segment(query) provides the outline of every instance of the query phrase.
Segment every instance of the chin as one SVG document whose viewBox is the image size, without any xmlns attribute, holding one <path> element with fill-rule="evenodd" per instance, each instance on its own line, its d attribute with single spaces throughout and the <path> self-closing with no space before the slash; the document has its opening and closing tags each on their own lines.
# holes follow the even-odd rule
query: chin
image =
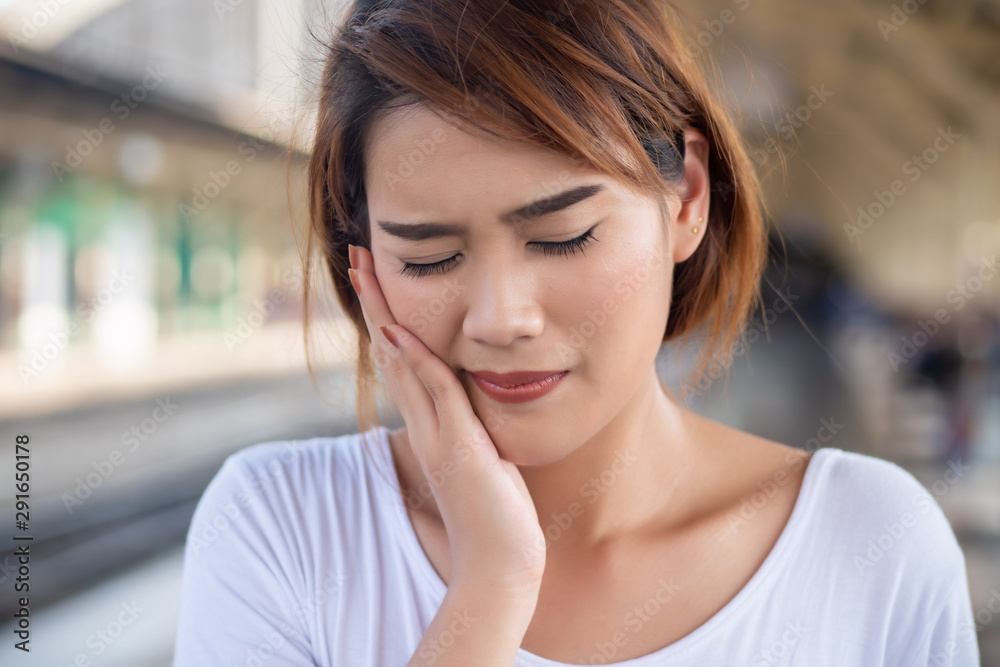
<svg viewBox="0 0 1000 667">
<path fill-rule="evenodd" d="M 535 467 L 548 465 L 557 462 L 572 452 L 573 448 L 557 439 L 547 437 L 545 429 L 527 429 L 524 435 L 520 436 L 519 429 L 510 428 L 509 422 L 496 432 L 490 431 L 490 435 L 501 459 L 519 466 Z"/>
</svg>

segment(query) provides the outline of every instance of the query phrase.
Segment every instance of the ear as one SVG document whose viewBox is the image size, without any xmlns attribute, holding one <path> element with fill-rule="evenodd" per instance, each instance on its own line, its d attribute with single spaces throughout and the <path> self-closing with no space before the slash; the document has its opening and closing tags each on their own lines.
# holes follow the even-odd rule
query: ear
<svg viewBox="0 0 1000 667">
<path fill-rule="evenodd" d="M 684 130 L 685 146 L 684 173 L 682 183 L 679 189 L 680 207 L 671 220 L 671 233 L 673 241 L 672 255 L 674 263 L 683 262 L 693 254 L 704 236 L 709 217 L 710 193 L 710 176 L 708 167 L 709 155 L 709 144 L 705 136 L 696 129 L 689 127 Z M 697 232 L 692 231 L 697 227 Z"/>
</svg>

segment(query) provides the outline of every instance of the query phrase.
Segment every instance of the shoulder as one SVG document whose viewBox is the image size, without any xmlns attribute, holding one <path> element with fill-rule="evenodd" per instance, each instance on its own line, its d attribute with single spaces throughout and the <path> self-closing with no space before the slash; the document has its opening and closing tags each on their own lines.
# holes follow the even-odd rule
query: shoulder
<svg viewBox="0 0 1000 667">
<path fill-rule="evenodd" d="M 817 515 L 823 536 L 817 537 L 816 558 L 825 557 L 829 582 L 838 592 L 852 600 L 853 608 L 869 611 L 864 621 L 886 633 L 886 655 L 903 656 L 897 664 L 926 664 L 933 655 L 961 647 L 963 664 L 973 664 L 976 648 L 969 649 L 968 639 L 975 639 L 965 556 L 952 528 L 936 499 L 950 492 L 968 470 L 954 463 L 926 486 L 898 464 L 872 456 L 834 449 L 828 451 L 818 479 Z"/>
<path fill-rule="evenodd" d="M 893 462 L 861 453 L 831 449 L 821 475 L 827 498 L 836 502 L 842 513 L 860 527 L 875 527 L 881 531 L 901 527 L 907 529 L 900 539 L 907 535 L 927 549 L 921 559 L 926 561 L 931 554 L 950 562 L 961 556 L 953 531 L 937 500 L 960 481 L 961 471 L 955 476 L 952 467 L 931 484 L 933 494 L 912 473 Z"/>
<path fill-rule="evenodd" d="M 932 587 L 948 589 L 965 568 L 964 555 L 948 519 L 937 502 L 937 497 L 946 493 L 961 478 L 946 474 L 931 484 L 933 494 L 910 472 L 893 462 L 868 455 L 834 448 L 822 448 L 814 456 L 823 455 L 812 479 L 814 498 L 814 526 L 824 534 L 816 539 L 825 543 L 830 552 L 843 556 L 847 571 L 866 582 L 903 583 L 910 587 L 922 580 Z"/>
<path fill-rule="evenodd" d="M 246 538 L 302 530 L 309 531 L 313 522 L 318 529 L 330 513 L 324 510 L 342 502 L 365 477 L 365 445 L 359 432 L 346 435 L 295 440 L 266 441 L 249 446 L 228 456 L 205 489 L 197 505 L 188 534 L 189 548 L 196 548 L 211 537 L 231 539 L 238 535 Z M 377 449 L 377 431 L 368 433 L 367 449 Z"/>
<path fill-rule="evenodd" d="M 273 484 L 294 484 L 299 491 L 311 490 L 319 482 L 339 481 L 344 483 L 362 473 L 366 465 L 365 449 L 378 449 L 378 431 L 371 431 L 366 434 L 354 433 L 329 437 L 319 437 L 297 440 L 281 440 L 261 442 L 244 448 L 228 456 L 210 484 L 254 491 Z"/>
<path fill-rule="evenodd" d="M 251 445 L 233 453 L 226 460 L 224 465 L 256 469 L 269 467 L 275 470 L 279 467 L 290 468 L 300 464 L 314 463 L 321 460 L 335 461 L 342 465 L 350 465 L 354 463 L 352 455 L 362 444 L 362 433 L 350 433 L 337 436 L 316 437 L 307 439 L 266 441 Z M 369 444 L 377 440 L 377 431 L 366 433 Z"/>
</svg>

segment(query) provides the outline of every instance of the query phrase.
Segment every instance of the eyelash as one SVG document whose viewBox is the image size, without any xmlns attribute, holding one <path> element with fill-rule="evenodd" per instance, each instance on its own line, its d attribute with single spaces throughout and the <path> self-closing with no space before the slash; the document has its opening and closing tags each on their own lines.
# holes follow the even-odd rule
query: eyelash
<svg viewBox="0 0 1000 667">
<path fill-rule="evenodd" d="M 593 227 L 576 238 L 561 242 L 535 242 L 534 245 L 540 245 L 545 256 L 558 255 L 567 255 L 574 254 L 596 240 L 593 234 Z M 446 271 L 456 260 L 457 255 L 432 264 L 414 264 L 405 262 L 400 272 L 403 275 L 410 275 L 414 277 L 420 277 Z"/>
</svg>

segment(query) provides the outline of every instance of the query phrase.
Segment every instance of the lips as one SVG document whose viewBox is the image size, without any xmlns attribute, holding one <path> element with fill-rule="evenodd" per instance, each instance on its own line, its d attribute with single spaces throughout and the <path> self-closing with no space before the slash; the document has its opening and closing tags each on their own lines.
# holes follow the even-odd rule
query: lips
<svg viewBox="0 0 1000 667">
<path fill-rule="evenodd" d="M 548 394 L 561 384 L 562 380 L 570 371 L 525 371 L 506 373 L 497 373 L 486 371 L 470 372 L 473 382 L 483 394 L 498 402 L 510 404 L 525 403 L 536 400 Z"/>
<path fill-rule="evenodd" d="M 532 383 L 565 372 L 564 370 L 539 371 L 518 371 L 506 373 L 498 373 L 482 370 L 484 371 L 468 371 L 469 373 L 495 385 L 502 387 L 513 387 L 518 385 Z"/>
</svg>

